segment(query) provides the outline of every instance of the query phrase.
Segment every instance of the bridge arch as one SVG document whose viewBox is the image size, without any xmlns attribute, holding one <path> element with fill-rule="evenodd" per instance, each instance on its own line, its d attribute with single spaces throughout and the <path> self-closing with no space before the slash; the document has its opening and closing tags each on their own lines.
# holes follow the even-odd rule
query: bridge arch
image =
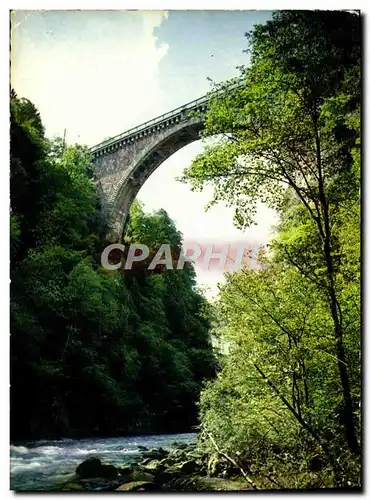
<svg viewBox="0 0 370 500">
<path fill-rule="evenodd" d="M 105 141 L 90 149 L 93 156 L 95 182 L 99 191 L 102 207 L 106 213 L 109 225 L 107 239 L 113 243 L 121 239 L 125 223 L 128 217 L 130 207 L 138 192 L 148 178 L 167 158 L 186 145 L 199 139 L 199 134 L 203 126 L 204 118 L 208 105 L 207 95 L 200 98 Z M 240 89 L 243 85 L 243 81 L 238 79 L 221 92 Z"/>
<path fill-rule="evenodd" d="M 107 238 L 111 243 L 121 240 L 125 224 L 128 218 L 130 207 L 140 189 L 153 172 L 168 158 L 183 147 L 199 139 L 204 120 L 202 113 L 206 111 L 207 98 L 201 98 L 171 112 L 99 145 L 92 149 L 94 168 L 94 175 L 99 191 L 103 209 L 106 213 L 109 223 Z"/>
<path fill-rule="evenodd" d="M 169 135 L 146 153 L 142 153 L 138 159 L 132 171 L 130 176 L 127 180 L 123 180 L 117 192 L 114 202 L 115 215 L 114 220 L 115 233 L 114 237 L 120 238 L 127 220 L 131 205 L 141 188 L 154 171 L 173 154 L 185 146 L 199 139 L 199 133 L 201 129 L 201 123 L 186 126 L 178 131 Z"/>
</svg>

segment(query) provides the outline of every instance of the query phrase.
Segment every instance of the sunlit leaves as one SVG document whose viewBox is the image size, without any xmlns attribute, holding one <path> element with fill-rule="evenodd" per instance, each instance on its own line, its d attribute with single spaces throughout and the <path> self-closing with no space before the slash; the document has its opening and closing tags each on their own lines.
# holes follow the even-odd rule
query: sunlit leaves
<svg viewBox="0 0 370 500">
<path fill-rule="evenodd" d="M 184 173 L 183 180 L 196 190 L 208 183 L 214 187 L 213 204 L 221 200 L 234 207 L 236 224 L 241 228 L 253 223 L 257 205 L 261 201 L 278 211 L 281 218 L 276 237 L 269 247 L 267 267 L 260 270 L 248 270 L 228 276 L 218 304 L 219 333 L 231 347 L 231 354 L 224 359 L 223 368 L 216 382 L 208 385 L 201 398 L 202 419 L 224 449 L 238 453 L 239 459 L 256 464 L 260 472 L 267 459 L 263 452 L 269 448 L 272 455 L 269 466 L 275 468 L 285 455 L 296 463 L 286 468 L 301 472 L 306 451 L 313 455 L 318 442 L 328 442 L 325 456 L 340 455 L 348 470 L 330 472 L 338 484 L 349 474 L 345 448 L 355 449 L 349 430 L 353 422 L 359 431 L 360 369 L 359 253 L 360 107 L 360 55 L 359 16 L 347 12 L 281 11 L 273 13 L 273 19 L 262 26 L 256 26 L 249 36 L 252 66 L 240 69 L 242 85 L 229 91 L 228 82 L 215 86 L 209 97 L 209 110 L 205 124 L 204 137 L 221 136 L 218 143 L 207 148 Z M 352 390 L 353 411 L 346 405 Z M 343 341 L 346 360 L 340 346 Z M 347 372 L 351 389 L 345 381 Z"/>
</svg>

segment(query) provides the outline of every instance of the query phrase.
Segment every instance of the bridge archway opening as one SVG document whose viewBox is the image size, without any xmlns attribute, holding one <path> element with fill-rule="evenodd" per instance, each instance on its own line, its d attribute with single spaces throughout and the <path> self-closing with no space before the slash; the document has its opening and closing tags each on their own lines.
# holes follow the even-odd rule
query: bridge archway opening
<svg viewBox="0 0 370 500">
<path fill-rule="evenodd" d="M 179 149 L 162 162 L 148 177 L 140 187 L 133 201 L 136 199 L 142 201 L 146 209 L 150 211 L 165 208 L 170 215 L 171 208 L 177 205 L 181 206 L 188 204 L 191 197 L 197 198 L 197 192 L 192 193 L 189 185 L 179 182 L 178 178 L 182 176 L 184 169 L 188 167 L 196 156 L 203 151 L 204 146 L 201 140 L 197 139 Z"/>
<path fill-rule="evenodd" d="M 212 197 L 214 189 L 210 186 L 206 187 L 201 192 L 192 192 L 188 184 L 182 183 L 177 179 L 182 176 L 185 168 L 189 167 L 198 154 L 202 153 L 207 145 L 214 143 L 221 136 L 215 136 L 206 140 L 200 138 L 198 135 L 183 137 L 180 141 L 176 141 L 175 147 L 159 157 L 156 157 L 154 161 L 148 160 L 138 165 L 136 173 L 132 183 L 124 185 L 119 195 L 117 206 L 119 213 L 119 217 L 122 217 L 122 238 L 128 226 L 130 208 L 135 199 L 142 201 L 146 210 L 151 211 L 163 208 L 168 212 L 171 218 L 176 218 L 176 214 L 180 212 L 191 211 L 195 217 L 195 212 L 204 213 L 205 206 Z"/>
</svg>

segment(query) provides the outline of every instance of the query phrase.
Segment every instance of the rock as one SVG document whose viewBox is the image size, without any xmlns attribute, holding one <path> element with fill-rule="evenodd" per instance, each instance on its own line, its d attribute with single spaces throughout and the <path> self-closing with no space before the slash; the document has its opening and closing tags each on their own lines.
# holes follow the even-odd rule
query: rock
<svg viewBox="0 0 370 500">
<path fill-rule="evenodd" d="M 157 448 L 159 449 L 151 449 L 143 454 L 143 458 L 159 459 L 159 460 L 164 458 L 170 453 L 162 448 Z"/>
<path fill-rule="evenodd" d="M 122 476 L 131 475 L 133 472 L 133 468 L 130 466 L 122 466 L 118 468 L 117 469 L 118 474 Z"/>
<path fill-rule="evenodd" d="M 80 484 L 77 482 L 71 482 L 63 485 L 60 489 L 60 491 L 65 492 L 82 491 L 86 491 L 84 487 Z"/>
<path fill-rule="evenodd" d="M 83 479 L 94 478 L 106 478 L 113 479 L 118 476 L 118 470 L 112 465 L 102 465 L 100 459 L 95 457 L 91 457 L 80 464 L 76 469 L 76 473 L 79 477 Z"/>
<path fill-rule="evenodd" d="M 76 474 L 80 476 L 82 478 L 99 477 L 99 474 L 101 466 L 102 465 L 100 459 L 95 457 L 92 457 L 82 462 L 76 469 Z"/>
<path fill-rule="evenodd" d="M 149 458 L 145 458 L 141 463 L 141 465 L 146 465 L 150 463 L 153 459 Z"/>
<path fill-rule="evenodd" d="M 145 466 L 141 466 L 141 469 L 147 472 L 154 474 L 157 472 L 164 470 L 165 466 L 160 460 L 156 459 L 157 460 L 151 460 L 150 462 L 145 464 Z"/>
<path fill-rule="evenodd" d="M 138 447 L 137 447 L 139 451 L 143 452 L 148 451 L 148 448 L 146 446 L 138 445 Z"/>
<path fill-rule="evenodd" d="M 96 478 L 91 478 L 87 479 L 82 479 L 78 482 L 83 486 L 85 491 L 94 491 L 98 492 L 98 491 L 102 492 L 115 491 L 118 486 L 122 483 L 122 479 L 116 480 L 118 479 Z"/>
<path fill-rule="evenodd" d="M 79 478 L 79 476 L 75 473 L 69 473 L 65 474 L 62 474 L 58 475 L 53 478 L 53 482 L 55 487 L 55 489 L 59 490 L 66 485 L 69 484 L 75 483 Z"/>
<path fill-rule="evenodd" d="M 134 470 L 131 475 L 131 481 L 139 482 L 137 481 L 153 482 L 154 480 L 154 475 L 142 470 L 138 469 L 136 470 Z"/>
<path fill-rule="evenodd" d="M 192 474 L 196 472 L 199 468 L 199 466 L 195 460 L 190 460 L 185 462 L 180 465 L 179 469 L 182 474 Z"/>
<path fill-rule="evenodd" d="M 155 477 L 155 482 L 158 484 L 163 485 L 181 477 L 181 473 L 177 470 L 171 470 L 167 469 L 162 472 L 157 473 Z"/>
<path fill-rule="evenodd" d="M 158 492 L 158 485 L 155 484 L 151 482 L 143 481 L 134 481 L 132 482 L 126 483 L 119 486 L 115 491 L 150 491 L 157 490 Z"/>
<path fill-rule="evenodd" d="M 100 469 L 100 477 L 107 478 L 117 478 L 118 474 L 118 472 L 116 468 L 112 465 L 102 465 Z"/>
<path fill-rule="evenodd" d="M 197 450 L 192 450 L 186 453 L 187 457 L 194 459 L 203 460 L 205 459 L 204 454 Z"/>
<path fill-rule="evenodd" d="M 177 450 L 172 450 L 167 457 L 167 459 L 168 463 L 172 465 L 173 464 L 186 461 L 187 460 L 187 456 L 185 452 L 181 450 L 175 449 Z"/>
<path fill-rule="evenodd" d="M 185 443 L 180 443 L 178 444 L 177 444 L 176 448 L 182 450 L 186 450 L 184 449 L 188 448 L 189 445 Z"/>
</svg>

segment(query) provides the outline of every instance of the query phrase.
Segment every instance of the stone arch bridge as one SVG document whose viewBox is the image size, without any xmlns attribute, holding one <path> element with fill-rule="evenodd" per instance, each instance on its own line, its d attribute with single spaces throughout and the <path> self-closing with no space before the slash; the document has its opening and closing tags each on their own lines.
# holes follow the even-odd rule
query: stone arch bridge
<svg viewBox="0 0 370 500">
<path fill-rule="evenodd" d="M 158 167 L 162 163 L 174 153 L 186 145 L 198 139 L 203 123 L 208 101 L 207 96 L 204 96 L 129 130 L 119 135 L 106 140 L 91 148 L 93 159 L 95 181 L 99 190 L 103 210 L 107 213 L 109 227 L 107 237 L 108 241 L 115 242 L 121 239 L 125 224 L 128 218 L 130 207 L 138 192 L 147 179 Z"/>
</svg>

